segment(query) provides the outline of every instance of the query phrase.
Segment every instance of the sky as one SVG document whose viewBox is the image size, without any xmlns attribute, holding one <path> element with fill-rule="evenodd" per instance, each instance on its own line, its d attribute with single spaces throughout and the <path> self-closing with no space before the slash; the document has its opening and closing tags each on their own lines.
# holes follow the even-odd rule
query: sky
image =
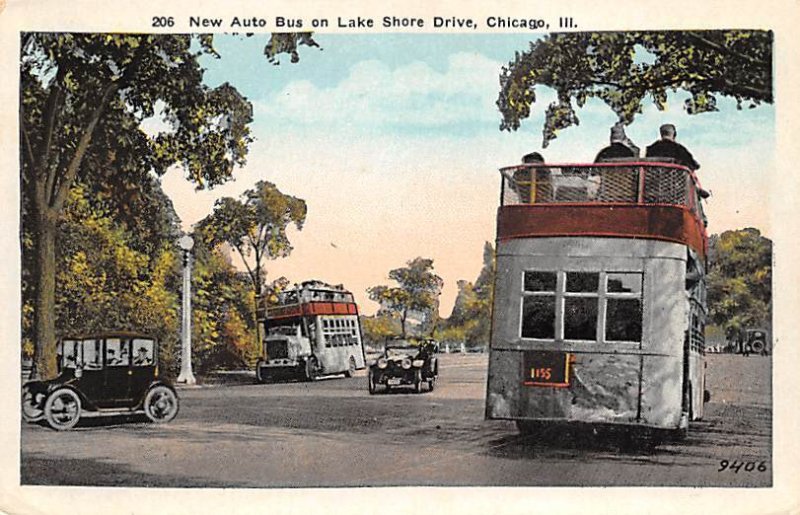
<svg viewBox="0 0 800 515">
<path fill-rule="evenodd" d="M 518 132 L 502 132 L 496 103 L 501 69 L 537 35 L 523 34 L 374 34 L 368 35 L 314 34 L 322 49 L 301 47 L 300 62 L 293 65 L 285 55 L 276 67 L 262 56 L 267 36 L 216 36 L 215 45 L 221 59 L 204 58 L 205 80 L 211 87 L 229 81 L 254 104 L 253 137 L 247 164 L 234 172 L 234 180 L 212 190 L 196 192 L 178 168 L 169 171 L 162 183 L 186 229 L 212 212 L 216 198 L 237 196 L 260 180 L 272 181 L 283 192 L 306 200 L 309 212 L 303 231 L 288 231 L 294 248 L 291 256 L 267 263 L 268 281 L 284 275 L 293 282 L 316 279 L 345 286 L 355 294 L 362 313 L 371 314 L 379 307 L 366 296 L 367 287 L 389 283 L 387 272 L 418 256 L 433 258 L 435 270 L 444 280 L 440 314 L 448 317 L 456 295 L 458 279 L 475 280 L 481 270 L 483 242 L 493 242 L 500 184 L 499 167 L 518 163 L 523 154 L 539 150 L 549 162 L 591 162 L 599 149 L 605 146 L 616 115 L 601 101 L 589 101 L 578 113 L 580 126 L 568 128 L 542 150 L 542 131 L 545 109 L 555 96 L 548 88 L 537 87 L 537 102 Z M 710 233 L 753 226 L 769 236 L 768 184 L 775 167 L 774 105 L 737 111 L 734 101 L 718 97 L 719 112 L 690 116 L 682 109 L 686 93 L 671 94 L 666 111 L 660 112 L 646 101 L 643 112 L 625 131 L 642 150 L 658 138 L 658 126 L 670 122 L 678 127 L 678 138 L 700 162 L 699 180 L 712 194 L 706 205 Z"/>
</svg>

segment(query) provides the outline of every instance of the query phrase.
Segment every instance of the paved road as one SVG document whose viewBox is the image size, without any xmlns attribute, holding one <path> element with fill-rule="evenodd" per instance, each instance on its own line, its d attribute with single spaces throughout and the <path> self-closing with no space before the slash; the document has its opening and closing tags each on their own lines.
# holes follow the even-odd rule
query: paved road
<svg viewBox="0 0 800 515">
<path fill-rule="evenodd" d="M 58 433 L 38 425 L 23 424 L 21 468 L 22 484 L 161 486 L 228 486 L 251 487 L 300 486 L 428 485 L 622 485 L 768 486 L 772 483 L 770 358 L 709 355 L 708 383 L 713 395 L 705 420 L 695 424 L 687 441 L 662 445 L 654 450 L 632 450 L 614 442 L 557 438 L 545 443 L 518 434 L 512 423 L 482 420 L 487 357 L 480 355 L 448 355 L 441 359 L 441 379 L 435 391 L 419 395 L 405 392 L 369 396 L 364 377 L 327 379 L 316 382 L 261 385 L 239 382 L 181 390 L 181 411 L 177 419 L 168 425 L 152 425 L 137 419 L 82 422 L 74 432 Z M 718 472 L 721 460 L 764 463 L 765 471 L 739 469 Z"/>
</svg>

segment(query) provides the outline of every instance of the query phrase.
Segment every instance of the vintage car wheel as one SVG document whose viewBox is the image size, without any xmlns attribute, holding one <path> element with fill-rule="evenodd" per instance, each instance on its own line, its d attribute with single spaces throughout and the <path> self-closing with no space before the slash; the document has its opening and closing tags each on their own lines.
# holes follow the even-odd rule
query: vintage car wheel
<svg viewBox="0 0 800 515">
<path fill-rule="evenodd" d="M 415 393 L 422 393 L 423 388 L 422 387 L 423 381 L 422 376 L 422 372 L 420 369 L 416 369 L 418 370 L 415 370 L 414 381 L 414 389 Z"/>
<path fill-rule="evenodd" d="M 146 395 L 144 402 L 144 408 L 146 416 L 154 423 L 165 423 L 174 419 L 178 412 L 179 408 L 178 398 L 173 390 L 163 385 L 158 385 L 151 388 Z"/>
<path fill-rule="evenodd" d="M 81 400 L 76 392 L 68 388 L 59 388 L 49 395 L 45 403 L 44 414 L 48 424 L 52 428 L 56 430 L 67 430 L 72 428 L 76 425 L 80 418 L 81 412 Z"/>
<path fill-rule="evenodd" d="M 370 369 L 368 373 L 368 390 L 370 395 L 374 395 L 375 394 L 377 389 L 375 381 L 374 373 L 372 369 Z"/>
<path fill-rule="evenodd" d="M 428 385 L 429 391 L 433 391 L 435 387 L 436 378 L 435 377 L 428 379 Z"/>
<path fill-rule="evenodd" d="M 345 376 L 349 378 L 355 377 L 354 376 L 356 371 L 356 364 L 355 359 L 352 355 L 349 359 L 348 368 L 345 372 Z"/>
<path fill-rule="evenodd" d="M 36 422 L 44 418 L 44 412 L 40 398 L 44 394 L 35 394 L 29 387 L 23 386 L 22 391 L 22 418 L 27 422 Z"/>
</svg>

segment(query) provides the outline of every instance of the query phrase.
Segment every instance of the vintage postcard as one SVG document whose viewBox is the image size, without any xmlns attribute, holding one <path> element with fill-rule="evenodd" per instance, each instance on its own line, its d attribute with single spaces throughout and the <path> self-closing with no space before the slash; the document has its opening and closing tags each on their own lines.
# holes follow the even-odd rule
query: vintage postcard
<svg viewBox="0 0 800 515">
<path fill-rule="evenodd" d="M 463 512 L 653 512 L 721 508 L 736 513 L 797 512 L 797 350 L 791 312 L 796 300 L 796 151 L 791 140 L 797 114 L 796 4 L 736 2 L 727 11 L 706 3 L 631 3 L 608 12 L 586 2 L 565 6 L 513 3 L 468 8 L 449 2 L 426 8 L 241 2 L 231 5 L 149 2 L 126 5 L 10 1 L 1 8 L 3 125 L 4 273 L 4 468 L 0 508 L 11 513 L 120 512 L 216 513 L 220 509 L 275 513 L 442 509 Z"/>
</svg>

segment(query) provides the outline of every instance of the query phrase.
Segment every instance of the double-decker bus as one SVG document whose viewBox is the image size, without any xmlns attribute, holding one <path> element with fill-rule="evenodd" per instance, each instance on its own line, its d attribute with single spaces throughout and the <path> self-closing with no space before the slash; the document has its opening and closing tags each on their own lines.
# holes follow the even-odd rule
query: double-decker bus
<svg viewBox="0 0 800 515">
<path fill-rule="evenodd" d="M 308 281 L 280 294 L 276 305 L 267 306 L 263 320 L 265 336 L 263 343 L 262 356 L 256 363 L 256 377 L 260 383 L 279 378 L 295 378 L 313 380 L 319 376 L 343 373 L 350 378 L 357 370 L 365 368 L 365 357 L 357 307 L 352 294 L 340 285 L 334 286 L 317 281 Z"/>
<path fill-rule="evenodd" d="M 502 168 L 501 204 L 497 216 L 497 269 L 494 297 L 485 418 L 514 420 L 522 433 L 532 433 L 548 426 L 589 424 L 593 427 L 641 427 L 643 435 L 685 434 L 690 420 L 702 418 L 705 400 L 704 328 L 706 317 L 705 277 L 707 240 L 701 197 L 704 193 L 692 171 L 680 165 L 644 160 L 590 164 L 528 164 Z"/>
</svg>

